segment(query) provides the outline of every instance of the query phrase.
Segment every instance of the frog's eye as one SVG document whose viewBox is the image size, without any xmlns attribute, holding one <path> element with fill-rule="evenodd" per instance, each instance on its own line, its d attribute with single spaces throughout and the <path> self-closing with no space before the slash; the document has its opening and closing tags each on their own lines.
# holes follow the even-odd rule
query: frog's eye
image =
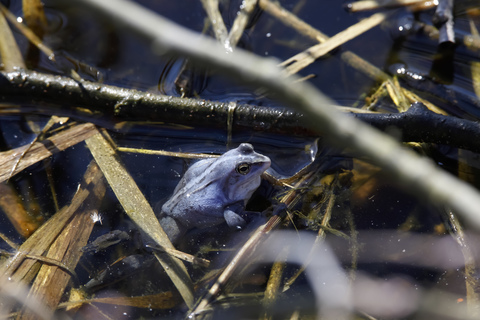
<svg viewBox="0 0 480 320">
<path fill-rule="evenodd" d="M 237 173 L 244 175 L 248 174 L 250 172 L 251 166 L 249 163 L 241 163 L 237 165 L 236 169 Z"/>
</svg>

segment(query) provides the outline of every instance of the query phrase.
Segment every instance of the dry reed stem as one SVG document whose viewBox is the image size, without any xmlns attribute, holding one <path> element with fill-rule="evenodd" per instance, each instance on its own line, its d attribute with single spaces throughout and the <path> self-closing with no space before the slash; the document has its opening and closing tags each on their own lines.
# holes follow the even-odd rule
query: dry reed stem
<svg viewBox="0 0 480 320">
<path fill-rule="evenodd" d="M 165 292 L 161 293 L 150 295 L 127 297 L 125 296 L 115 297 L 103 297 L 90 299 L 78 300 L 74 300 L 67 302 L 59 304 L 58 308 L 68 308 L 73 305 L 96 304 L 94 303 L 105 304 L 109 304 L 123 306 L 128 306 L 138 308 L 161 309 L 170 309 L 174 307 L 178 304 L 179 299 L 172 294 L 172 292 Z"/>
<path fill-rule="evenodd" d="M 435 1 L 431 0 L 432 1 L 423 0 L 362 0 L 358 1 L 352 2 L 347 5 L 349 11 L 354 12 L 370 10 L 374 10 L 384 8 L 403 6 L 417 5 L 421 5 L 427 3 L 432 3 L 428 6 L 433 8 Z"/>
<path fill-rule="evenodd" d="M 91 192 L 71 219 L 49 248 L 46 257 L 52 259 L 62 262 L 69 270 L 74 270 L 82 255 L 81 249 L 87 244 L 91 232 L 96 221 L 91 217 L 93 213 L 97 211 L 100 203 L 104 196 L 106 190 L 102 175 L 98 174 L 100 170 L 94 161 L 91 163 L 85 175 L 94 174 L 95 179 L 91 181 L 92 186 Z M 43 264 L 40 269 L 32 285 L 28 298 L 34 297 L 40 300 L 47 306 L 53 310 L 56 309 L 71 278 L 71 274 L 64 269 L 54 265 Z M 24 310 L 21 315 L 16 319 L 35 319 L 36 315 Z"/>
<path fill-rule="evenodd" d="M 16 17 L 2 4 L 0 2 L 0 10 L 5 16 L 11 24 L 17 28 L 25 37 L 41 51 L 48 57 L 54 61 L 54 54 L 52 50 L 42 43 L 41 37 L 37 31 L 41 29 L 33 29 L 31 25 L 27 22 L 27 16 L 25 16 L 25 20 L 27 23 L 27 25 L 17 21 Z M 35 17 L 35 20 L 42 19 L 41 17 Z M 29 14 L 35 14 L 29 11 Z M 31 1 L 33 0 L 23 0 L 26 1 Z M 32 1 L 37 3 L 37 0 Z"/>
<path fill-rule="evenodd" d="M 338 33 L 324 42 L 314 46 L 286 60 L 279 65 L 285 67 L 288 75 L 297 73 L 312 63 L 317 59 L 334 49 L 376 26 L 388 18 L 389 14 L 383 13 L 377 13 Z"/>
<path fill-rule="evenodd" d="M 450 225 L 449 232 L 454 240 L 456 241 L 463 255 L 465 263 L 465 284 L 467 308 L 470 317 L 478 317 L 480 313 L 480 289 L 478 285 L 479 281 L 477 276 L 478 272 L 477 262 L 475 260 L 474 245 L 476 244 L 469 240 L 465 232 L 463 227 L 458 220 L 458 217 L 450 210 L 445 210 L 445 214 L 449 227 Z"/>
<path fill-rule="evenodd" d="M 9 26 L 5 17 L 4 14 L 0 14 L 0 54 L 5 71 L 13 71 L 19 68 L 25 69 L 26 67 L 22 57 L 22 55 Z"/>
<path fill-rule="evenodd" d="M 203 6 L 212 25 L 216 38 L 222 45 L 226 46 L 226 41 L 228 37 L 228 31 L 223 20 L 223 18 L 219 10 L 219 0 L 201 0 Z M 227 46 L 224 48 L 228 50 Z"/>
<path fill-rule="evenodd" d="M 277 3 L 272 2 L 268 0 L 260 0 L 259 5 L 265 10 L 284 24 L 295 29 L 301 34 L 319 42 L 322 44 L 332 39 L 303 21 L 293 14 L 282 7 Z M 378 81 L 394 83 L 394 80 L 384 72 L 370 63 L 350 51 L 345 51 L 340 56 L 343 61 L 373 80 Z M 406 102 L 406 98 L 402 91 L 392 84 L 393 90 L 388 91 L 392 99 L 396 104 L 400 111 L 408 110 L 409 105 Z M 307 60 L 311 60 L 311 57 L 306 57 Z M 287 64 L 286 60 L 282 65 Z M 348 30 L 347 28 L 344 32 Z"/>
<path fill-rule="evenodd" d="M 203 267 L 208 268 L 210 264 L 209 260 L 197 257 L 179 250 L 167 248 L 161 248 L 151 247 L 155 250 L 159 250 L 161 252 L 165 252 L 177 258 L 195 265 Z M 150 248 L 151 246 L 146 245 Z"/>
<path fill-rule="evenodd" d="M 267 12 L 278 19 L 278 21 L 296 30 L 301 34 L 321 43 L 328 41 L 329 37 L 305 22 L 292 13 L 282 7 L 277 3 L 272 2 L 268 0 L 260 0 L 259 5 Z M 368 77 L 376 81 L 392 81 L 392 78 L 380 69 L 350 51 L 345 51 L 340 56 L 342 60 L 353 68 L 361 72 Z M 400 97 L 397 100 L 403 101 L 405 99 Z M 402 109 L 406 109 L 405 105 Z"/>
<path fill-rule="evenodd" d="M 43 219 L 32 215 L 27 212 L 17 192 L 13 186 L 6 182 L 0 182 L 0 207 L 15 229 L 22 237 L 27 238 L 43 223 Z"/>
<path fill-rule="evenodd" d="M 80 124 L 66 130 L 46 139 L 41 142 L 36 142 L 32 145 L 29 144 L 24 146 L 0 153 L 0 182 L 4 181 L 34 164 L 51 156 L 55 153 L 64 150 L 81 142 L 90 137 L 98 131 L 93 124 L 89 123 L 85 124 Z M 21 161 L 17 164 L 17 159 L 24 155 Z M 16 166 L 16 169 L 12 173 L 12 169 Z M 24 152 L 27 148 L 29 150 L 23 155 Z"/>
<path fill-rule="evenodd" d="M 21 245 L 14 255 L 0 266 L 0 281 L 7 281 L 15 283 L 20 286 L 29 284 L 37 275 L 40 268 L 45 260 L 37 260 L 34 256 L 42 256 L 51 249 L 53 243 L 58 240 L 58 237 L 65 232 L 65 227 L 78 212 L 79 208 L 83 209 L 84 204 L 88 204 L 87 199 L 92 197 L 91 185 L 98 186 L 98 182 L 102 178 L 102 174 L 96 165 L 91 165 L 87 170 L 82 181 L 69 206 L 63 208 L 52 217 Z M 57 269 L 62 263 L 61 261 L 54 269 L 64 275 L 61 277 L 69 277 L 70 273 L 63 269 Z M 30 305 L 30 299 L 26 299 L 26 306 Z M 32 296 L 32 303 L 39 300 Z M 81 256 L 74 251 L 73 260 L 76 256 Z M 79 232 L 83 232 L 81 228 L 76 228 Z"/>
<path fill-rule="evenodd" d="M 262 319 L 267 320 L 273 319 L 271 314 L 273 305 L 278 298 L 278 296 L 281 292 L 280 290 L 281 282 L 283 278 L 283 272 L 286 265 L 286 257 L 288 254 L 288 250 L 293 249 L 289 247 L 284 247 L 277 256 L 276 260 L 272 266 L 267 284 L 265 290 L 263 302 L 265 312 Z"/>
<path fill-rule="evenodd" d="M 197 159 L 216 158 L 220 155 L 206 154 L 191 153 L 181 152 L 173 152 L 161 150 L 155 150 L 143 149 L 124 147 L 117 147 L 117 151 L 131 153 L 135 153 L 152 155 L 156 155 L 172 157 L 177 157 L 187 159 Z"/>
<path fill-rule="evenodd" d="M 238 11 L 237 16 L 234 21 L 227 39 L 226 40 L 226 44 L 228 43 L 232 48 L 236 46 L 242 35 L 244 30 L 246 27 L 250 17 L 254 10 L 257 4 L 257 0 L 243 0 L 241 6 L 240 11 Z"/>
<path fill-rule="evenodd" d="M 22 3 L 23 15 L 26 23 L 29 28 L 40 38 L 42 38 L 47 27 L 47 20 L 45 14 L 43 5 L 40 0 L 23 0 Z"/>
<path fill-rule="evenodd" d="M 297 17 L 296 15 L 281 7 L 279 3 L 268 0 L 259 0 L 259 4 L 261 8 L 271 15 L 278 19 L 278 21 L 296 30 L 300 33 L 312 39 L 321 43 L 325 42 L 329 37 Z"/>
<path fill-rule="evenodd" d="M 175 249 L 165 232 L 163 230 L 151 207 L 133 179 L 125 168 L 112 145 L 102 133 L 99 133 L 86 140 L 87 146 L 104 174 L 109 185 L 112 189 L 117 197 L 125 212 L 137 225 L 142 231 L 152 239 L 161 247 L 168 249 Z M 178 259 L 166 253 L 154 253 L 160 263 L 182 296 L 188 307 L 192 307 L 193 303 L 193 285 L 184 264 Z"/>
</svg>

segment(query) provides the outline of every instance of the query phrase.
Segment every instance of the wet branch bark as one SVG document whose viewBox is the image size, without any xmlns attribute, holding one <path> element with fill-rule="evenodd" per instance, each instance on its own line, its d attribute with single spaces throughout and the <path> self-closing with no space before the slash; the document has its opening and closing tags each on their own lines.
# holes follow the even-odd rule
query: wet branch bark
<svg viewBox="0 0 480 320">
<path fill-rule="evenodd" d="M 120 128 L 115 123 L 126 121 L 150 121 L 195 127 L 212 127 L 226 129 L 229 110 L 229 103 L 160 95 L 85 81 L 80 83 L 70 78 L 38 73 L 31 71 L 16 71 L 8 73 L 0 73 L 0 101 L 11 104 L 28 104 L 21 111 L 74 117 L 115 130 Z M 439 115 L 430 111 L 422 103 L 415 103 L 408 112 L 396 114 L 351 114 L 355 117 L 381 130 L 394 134 L 397 139 L 406 142 L 424 142 L 448 145 L 480 153 L 480 140 L 470 138 L 480 135 L 480 125 L 476 122 L 448 116 Z M 317 136 L 321 134 L 319 129 L 313 128 L 306 123 L 303 114 L 284 108 L 276 108 L 242 104 L 237 104 L 233 116 L 233 131 L 244 130 L 303 136 Z M 0 107 L 0 115 L 6 111 L 8 107 Z"/>
<path fill-rule="evenodd" d="M 0 102 L 12 104 L 23 104 L 21 112 L 30 112 L 74 117 L 81 120 L 95 123 L 110 129 L 115 129 L 114 123 L 126 121 L 145 121 L 160 122 L 197 127 L 204 127 L 227 128 L 227 121 L 229 110 L 229 103 L 161 95 L 86 81 L 79 82 L 67 77 L 56 76 L 30 71 L 17 71 L 8 73 L 0 73 Z M 234 130 L 240 130 L 245 129 L 266 132 L 312 136 L 318 134 L 312 129 L 306 126 L 302 114 L 285 108 L 275 108 L 238 104 L 235 108 L 233 115 Z M 18 107 L 0 107 L 0 113 L 15 112 Z"/>
<path fill-rule="evenodd" d="M 477 122 L 458 118 L 451 116 L 440 115 L 428 110 L 423 103 L 415 102 L 407 112 L 394 114 L 354 114 L 355 117 L 375 127 L 380 130 L 396 135 L 399 140 L 406 142 L 421 142 L 436 143 L 451 146 L 476 152 L 480 152 L 480 143 L 474 139 L 480 132 L 480 124 Z"/>
</svg>

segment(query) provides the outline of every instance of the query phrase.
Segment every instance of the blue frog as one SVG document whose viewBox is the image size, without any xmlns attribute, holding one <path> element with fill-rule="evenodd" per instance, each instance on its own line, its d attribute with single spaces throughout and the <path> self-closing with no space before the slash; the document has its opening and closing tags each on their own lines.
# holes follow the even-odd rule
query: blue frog
<svg viewBox="0 0 480 320">
<path fill-rule="evenodd" d="M 201 160 L 192 165 L 186 172 L 176 187 L 171 197 L 162 207 L 160 223 L 173 244 L 191 228 L 206 228 L 225 222 L 231 227 L 241 229 L 247 224 L 243 216 L 246 204 L 261 182 L 261 174 L 270 167 L 271 162 L 269 158 L 261 154 L 255 152 L 252 145 L 243 142 L 240 146 L 225 153 L 218 158 Z"/>
</svg>

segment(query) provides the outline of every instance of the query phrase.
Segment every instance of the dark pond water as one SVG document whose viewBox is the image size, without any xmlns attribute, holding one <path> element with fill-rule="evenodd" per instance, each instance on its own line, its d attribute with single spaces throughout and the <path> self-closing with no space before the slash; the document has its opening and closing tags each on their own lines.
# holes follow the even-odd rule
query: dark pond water
<svg viewBox="0 0 480 320">
<path fill-rule="evenodd" d="M 243 142 L 251 143 L 257 152 L 271 157 L 273 174 L 281 178 L 290 177 L 312 162 L 315 175 L 308 184 L 299 186 L 300 200 L 291 209 L 294 227 L 285 219 L 283 228 L 312 236 L 324 229 L 333 252 L 345 273 L 356 274 L 352 303 L 359 318 L 367 319 L 360 311 L 368 310 L 380 318 L 439 318 L 433 306 L 421 306 L 429 293 L 449 305 L 465 309 L 465 278 L 477 285 L 478 271 L 466 275 L 460 249 L 448 233 L 452 223 L 445 220 L 447 209 L 423 202 L 395 185 L 386 175 L 349 152 L 325 144 L 315 138 L 245 130 L 232 133 L 230 143 L 227 130 L 201 127 L 176 127 L 169 124 L 141 122 L 131 119 L 132 130 L 109 131 L 117 146 L 158 150 L 221 154 Z M 314 75 L 309 81 L 339 105 L 360 108 L 382 83 L 342 60 L 342 54 L 350 51 L 392 76 L 397 75 L 400 86 L 412 91 L 451 115 L 473 120 L 479 118 L 478 99 L 472 78 L 479 72 L 479 48 L 465 46 L 461 39 L 475 34 L 475 28 L 480 28 L 480 4 L 461 0 L 455 10 L 456 44 L 444 49 L 425 30 L 424 25 L 432 26 L 433 9 L 413 12 L 407 8 L 389 9 L 393 13 L 385 22 L 337 48 L 301 71 L 300 76 Z M 43 41 L 63 60 L 63 65 L 51 61 L 43 54 L 26 61 L 31 69 L 44 73 L 67 76 L 65 66 L 75 69 L 83 79 L 120 87 L 179 97 L 183 94 L 200 99 L 282 108 L 282 103 L 265 97 L 258 89 L 242 85 L 200 65 L 193 64 L 185 57 L 156 55 L 149 43 L 120 28 L 106 17 L 81 5 L 55 1 L 45 1 L 45 11 L 49 24 Z M 131 239 L 97 254 L 85 254 L 76 270 L 79 279 L 71 286 L 81 288 L 116 260 L 132 254 L 139 255 L 141 268 L 123 277 L 113 275 L 100 286 L 84 288 L 87 297 L 136 296 L 176 291 L 152 255 L 137 246 L 140 235 L 109 187 L 98 211 L 104 219 L 93 228 L 90 241 L 113 230 L 128 232 Z M 26 169 L 8 180 L 28 209 L 34 203 L 45 220 L 70 203 L 92 157 L 83 142 Z M 152 207 L 158 209 L 168 198 L 192 161 L 180 158 L 119 152 L 121 160 Z M 276 18 L 258 8 L 237 45 L 245 50 L 283 61 L 317 43 L 286 26 Z M 234 293 L 215 302 L 213 316 L 217 319 L 261 318 L 267 308 L 261 303 L 271 270 L 271 261 L 262 261 L 244 275 Z M 253 220 L 251 226 L 240 232 L 232 232 L 225 224 L 206 230 L 194 230 L 186 235 L 177 248 L 191 254 L 210 260 L 215 268 L 221 268 L 253 229 L 266 220 L 265 215 Z M 372 15 L 371 11 L 351 13 L 340 0 L 320 1 L 281 1 L 281 6 L 330 37 Z M 278 296 L 271 313 L 278 319 L 301 317 L 313 318 L 320 309 L 315 298 L 319 293 L 312 275 L 321 270 L 309 270 Z M 146 1 L 137 3 L 191 30 L 213 37 L 201 1 Z M 427 155 L 445 169 L 475 184 L 479 166 L 478 155 L 448 145 L 410 145 L 420 153 Z M 27 121 L 42 129 L 52 114 L 23 114 L 5 115 L 0 116 L 1 147 L 4 151 L 31 143 L 39 135 Z M 113 318 L 184 318 L 187 307 L 178 298 L 172 308 L 137 308 L 111 304 L 87 305 L 72 318 L 101 317 L 102 312 Z M 289 189 L 264 181 L 246 208 L 262 211 L 276 204 Z M 231 28 L 243 1 L 221 1 L 220 7 L 227 29 Z M 210 283 L 202 279 L 210 269 L 187 265 L 199 296 Z M 24 240 L 1 211 L 0 231 L 19 245 Z M 285 265 L 280 286 L 297 272 L 299 261 Z M 397 112 L 391 99 L 384 98 L 375 106 L 379 112 Z M 189 87 L 183 91 L 175 84 L 185 65 L 188 73 Z M 25 57 L 29 47 L 28 42 L 17 29 L 12 31 Z M 21 1 L 3 1 L 16 17 L 22 17 Z M 307 239 L 292 248 L 294 252 L 312 243 Z M 327 225 L 320 226 L 328 210 L 333 210 Z M 447 319 L 462 319 L 460 311 L 443 317 Z M 5 242 L 0 242 L 1 250 L 13 251 Z M 421 77 L 428 79 L 430 86 L 416 80 Z M 475 247 L 467 244 L 474 254 L 479 252 Z M 441 240 L 449 244 L 442 248 Z"/>
</svg>

